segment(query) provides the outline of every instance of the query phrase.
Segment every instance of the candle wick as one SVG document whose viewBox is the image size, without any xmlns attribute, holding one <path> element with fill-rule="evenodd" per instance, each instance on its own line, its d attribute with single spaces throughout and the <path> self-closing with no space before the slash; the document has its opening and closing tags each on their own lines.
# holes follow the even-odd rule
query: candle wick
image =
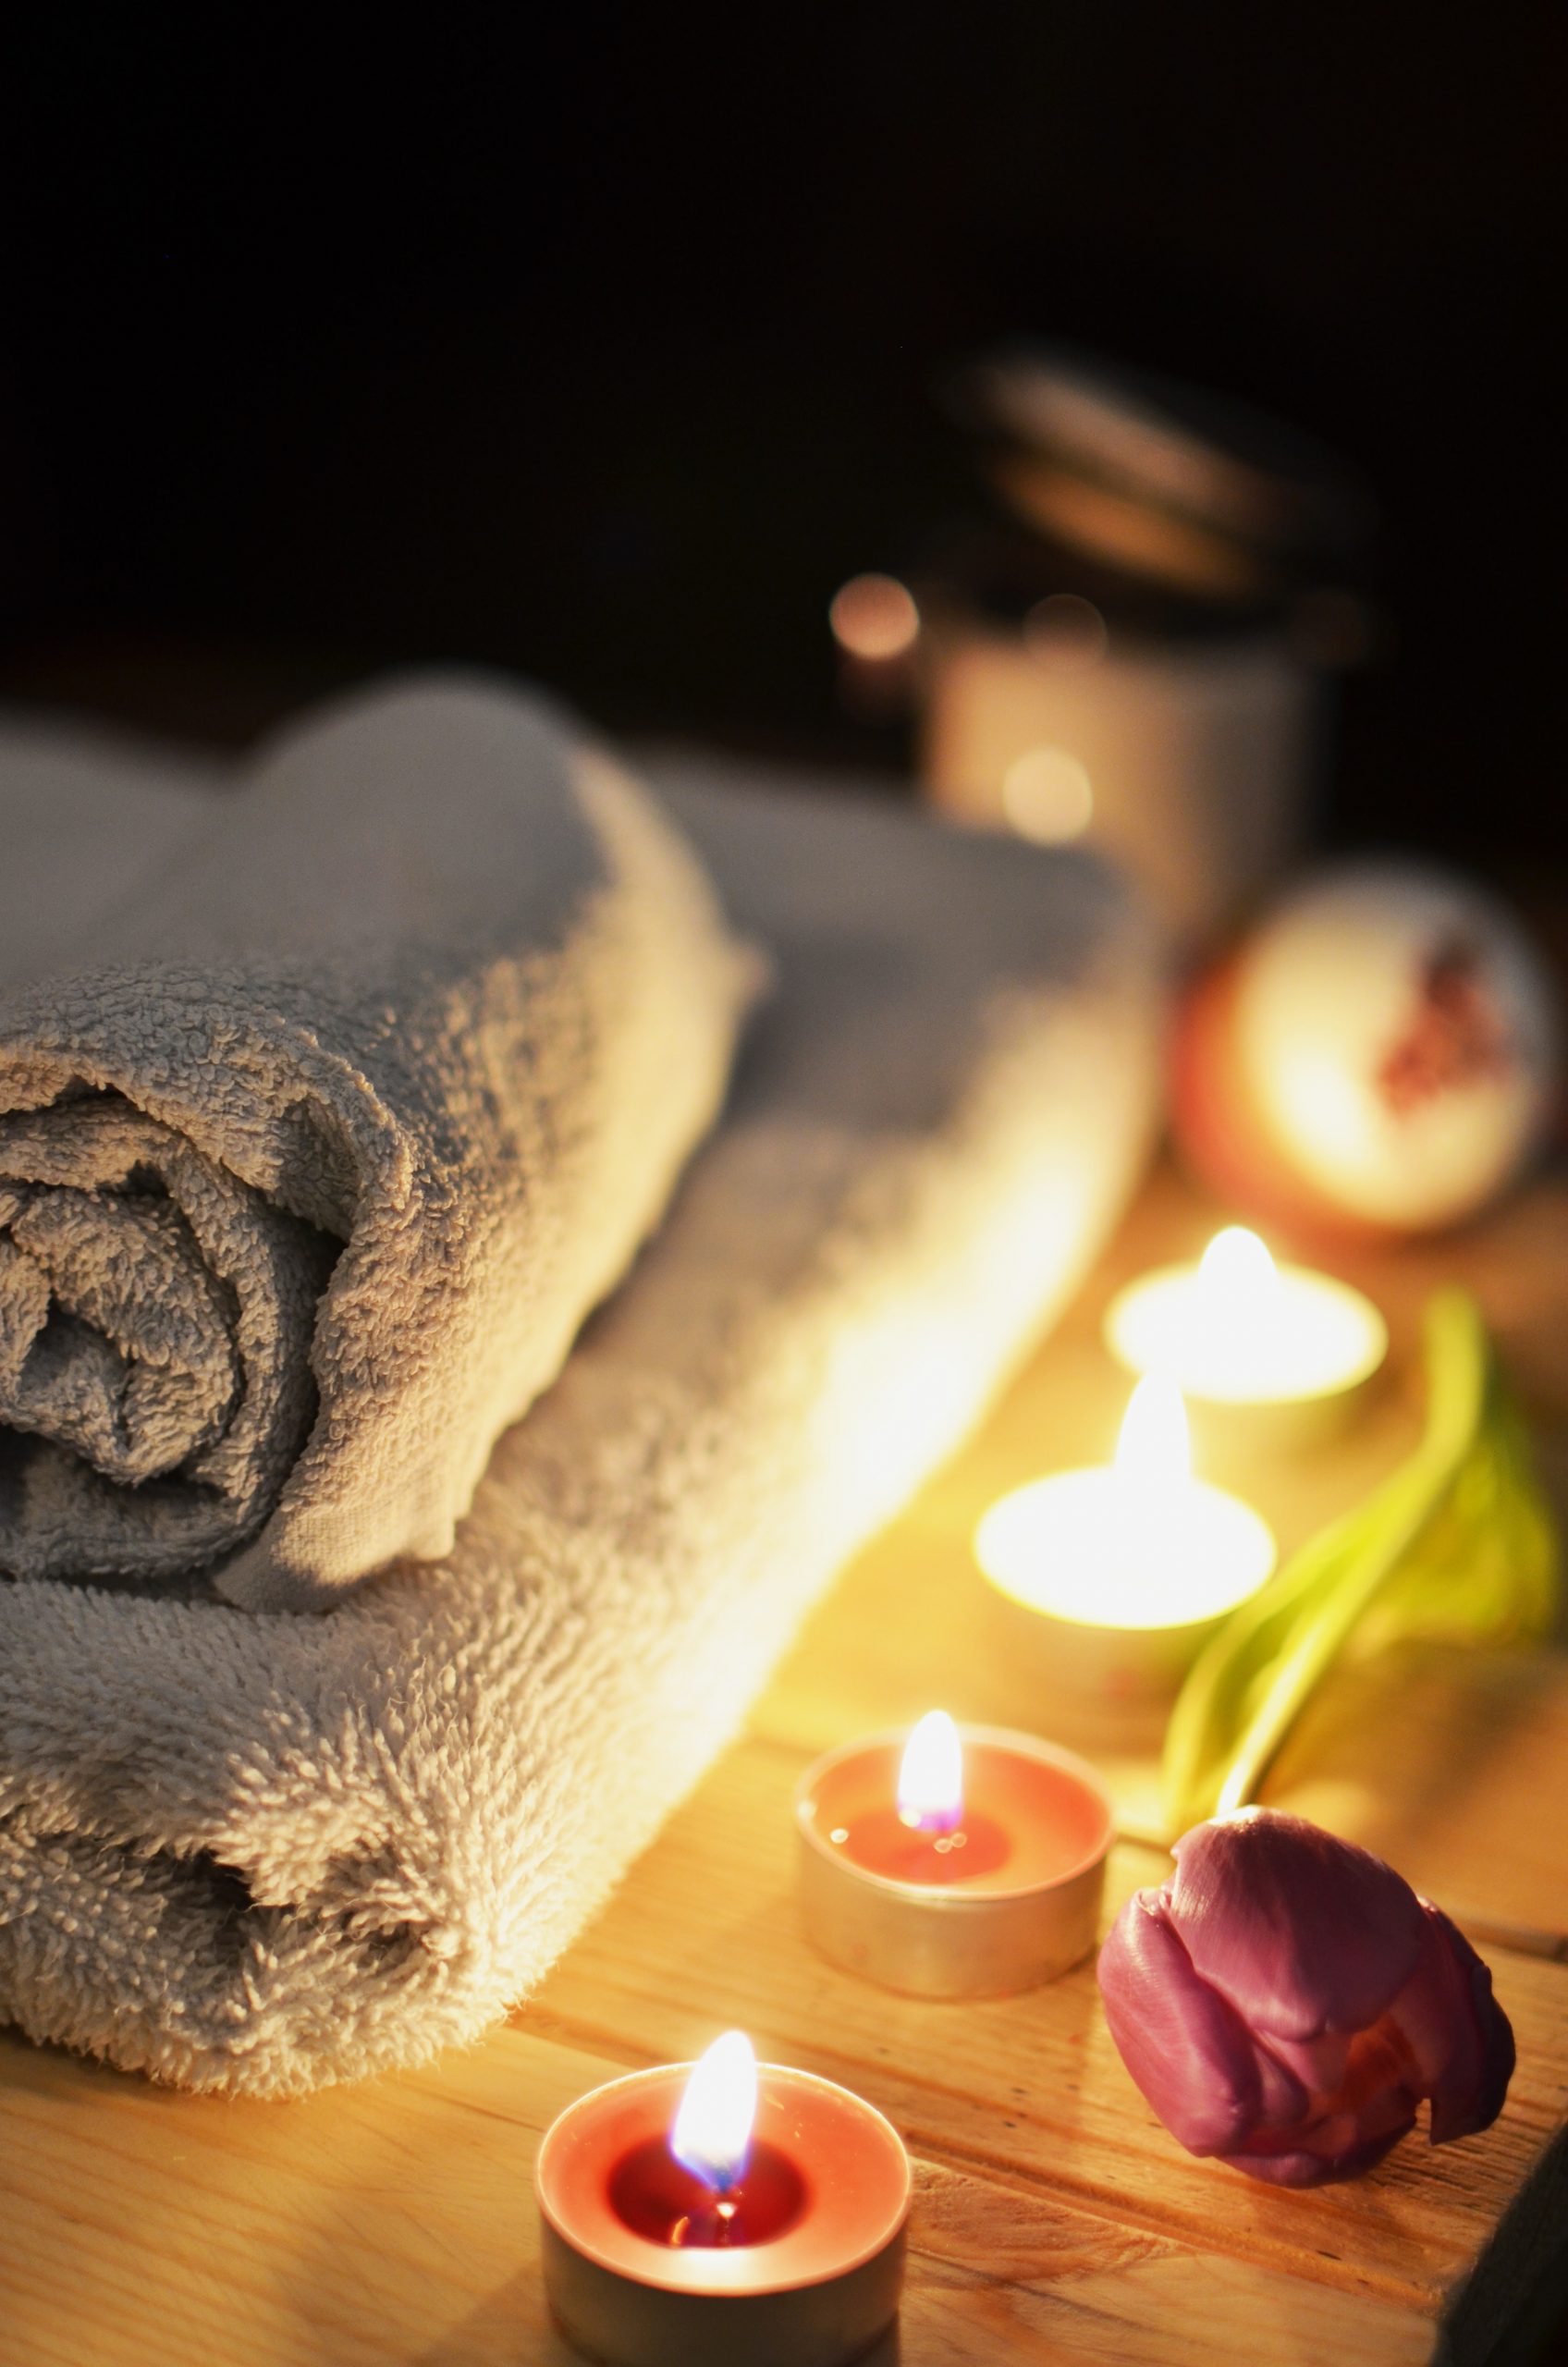
<svg viewBox="0 0 1568 2367">
<path fill-rule="evenodd" d="M 900 1821 L 910 1831 L 936 1839 L 938 1845 L 958 1833 L 962 1821 L 962 1810 L 955 1814 L 945 1810 L 925 1811 L 901 1806 L 898 1811 Z"/>
<path fill-rule="evenodd" d="M 719 2246 L 729 2245 L 735 2234 L 734 2225 L 739 2210 L 739 2195 L 733 2190 L 729 2190 L 726 2197 L 721 2197 L 715 2207 L 717 2225 L 717 2242 Z"/>
</svg>

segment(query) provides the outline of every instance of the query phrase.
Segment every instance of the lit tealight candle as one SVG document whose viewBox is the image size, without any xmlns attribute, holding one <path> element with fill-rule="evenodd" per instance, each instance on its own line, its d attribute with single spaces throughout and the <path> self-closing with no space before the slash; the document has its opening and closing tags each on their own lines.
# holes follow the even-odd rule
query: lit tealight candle
<svg viewBox="0 0 1568 2367">
<path fill-rule="evenodd" d="M 564 2335 L 589 2359 L 622 2367 L 846 2367 L 877 2339 L 897 2315 L 911 2187 L 910 2163 L 897 2133 L 882 2115 L 843 2088 L 804 2072 L 757 2064 L 744 2034 L 728 2032 L 695 2064 L 636 2072 L 594 2090 L 558 2116 L 542 2141 L 535 2171 L 548 2304 Z"/>
<path fill-rule="evenodd" d="M 1047 1637 L 1060 1678 L 1114 1695 L 1155 1692 L 1178 1680 L 1207 1635 L 1270 1576 L 1276 1542 L 1264 1520 L 1240 1499 L 1192 1477 L 1184 1404 L 1174 1382 L 1157 1375 L 1139 1381 L 1129 1403 L 1113 1464 L 1054 1474 L 1016 1490 L 987 1510 L 975 1533 L 975 1555 L 985 1575 L 1006 1600 L 1032 1614 L 1031 1632 Z"/>
<path fill-rule="evenodd" d="M 1235 1225 L 1217 1233 L 1197 1263 L 1158 1269 L 1123 1288 L 1106 1313 L 1106 1337 L 1112 1353 L 1134 1373 L 1168 1373 L 1194 1401 L 1226 1411 L 1232 1432 L 1241 1422 L 1259 1436 L 1287 1441 L 1334 1426 L 1385 1360 L 1389 1332 L 1380 1312 L 1362 1293 L 1331 1276 L 1295 1265 L 1278 1266 L 1260 1237 Z"/>
<path fill-rule="evenodd" d="M 959 1729 L 945 1712 L 933 1711 L 911 1732 L 873 1735 L 829 1752 L 802 1776 L 796 1800 L 802 1911 L 807 1934 L 830 1959 L 890 1989 L 931 1998 L 1012 1993 L 1053 1979 L 1093 1947 L 1114 1813 L 1109 1797 L 1092 1769 L 1072 1755 L 1023 1735 L 981 1727 Z"/>
</svg>

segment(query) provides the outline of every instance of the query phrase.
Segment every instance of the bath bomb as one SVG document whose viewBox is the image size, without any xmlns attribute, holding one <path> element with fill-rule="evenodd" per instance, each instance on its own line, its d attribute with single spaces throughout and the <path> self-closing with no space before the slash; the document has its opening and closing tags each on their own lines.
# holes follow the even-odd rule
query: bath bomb
<svg viewBox="0 0 1568 2367">
<path fill-rule="evenodd" d="M 1401 1233 L 1439 1228 L 1476 1213 L 1521 1171 L 1548 1124 L 1557 1076 L 1558 1032 L 1554 998 L 1540 959 L 1508 910 L 1472 883 L 1434 869 L 1393 861 L 1337 865 L 1305 881 L 1190 991 L 1174 1033 L 1172 1118 L 1182 1151 L 1207 1184 L 1237 1206 L 1290 1225 Z"/>
</svg>

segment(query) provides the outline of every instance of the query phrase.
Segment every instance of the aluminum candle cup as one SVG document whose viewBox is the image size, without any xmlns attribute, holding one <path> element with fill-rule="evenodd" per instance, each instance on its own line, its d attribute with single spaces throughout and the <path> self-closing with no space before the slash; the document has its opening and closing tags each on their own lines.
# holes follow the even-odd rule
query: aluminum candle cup
<svg viewBox="0 0 1568 2367">
<path fill-rule="evenodd" d="M 1263 1241 L 1245 1228 L 1230 1227 L 1215 1236 L 1198 1263 L 1160 1268 L 1132 1282 L 1113 1299 L 1105 1318 L 1105 1342 L 1120 1361 L 1133 1373 L 1165 1372 L 1181 1387 L 1203 1441 L 1219 1451 L 1231 1445 L 1269 1452 L 1307 1444 L 1341 1430 L 1371 1388 L 1388 1353 L 1388 1328 L 1378 1309 L 1360 1292 L 1333 1277 L 1298 1265 L 1276 1266 Z"/>
<path fill-rule="evenodd" d="M 807 1936 L 832 1961 L 890 1990 L 934 1999 L 1015 1993 L 1051 1980 L 1082 1959 L 1095 1944 L 1114 1811 L 1108 1791 L 1086 1762 L 1029 1735 L 988 1727 L 950 1728 L 962 1750 L 962 1802 L 918 1819 L 900 1808 L 900 1760 L 907 1761 L 913 1739 L 903 1731 L 877 1734 L 828 1752 L 805 1772 L 795 1797 L 802 1908 Z"/>
<path fill-rule="evenodd" d="M 1190 1477 L 1185 1417 L 1179 1391 L 1163 1378 L 1140 1380 L 1131 1400 L 1113 1464 L 1054 1474 L 1015 1490 L 989 1508 L 978 1526 L 974 1547 L 977 1563 L 1008 1610 L 1012 1637 L 1042 1659 L 1057 1689 L 1092 1692 L 1112 1701 L 1149 1699 L 1173 1691 L 1207 1637 L 1270 1576 L 1277 1558 L 1274 1537 L 1260 1516 L 1240 1499 Z"/>
<path fill-rule="evenodd" d="M 581 2353 L 609 2367 L 850 2367 L 895 2319 L 900 2291 L 912 2172 L 900 2137 L 883 2116 L 841 2087 L 798 2070 L 753 2064 L 755 2122 L 727 2159 L 708 2164 L 680 2139 L 701 2079 L 727 2050 L 750 2050 L 733 2032 L 696 2065 L 663 2067 L 608 2082 L 567 2109 L 545 2133 L 535 2168 L 546 2296 L 557 2326 Z"/>
</svg>

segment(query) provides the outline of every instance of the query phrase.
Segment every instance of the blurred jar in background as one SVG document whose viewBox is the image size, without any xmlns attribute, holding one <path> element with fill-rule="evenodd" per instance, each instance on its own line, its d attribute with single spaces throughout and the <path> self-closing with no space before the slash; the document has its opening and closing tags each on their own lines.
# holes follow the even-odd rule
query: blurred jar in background
<svg viewBox="0 0 1568 2367">
<path fill-rule="evenodd" d="M 1373 621 L 1365 595 L 1350 588 L 1372 523 L 1367 499 L 1328 455 L 1273 423 L 1194 391 L 1047 348 L 986 355 L 963 370 L 949 388 L 949 407 L 971 442 L 986 495 L 985 508 L 948 531 L 918 577 L 902 619 L 922 714 L 923 772 L 933 802 L 956 816 L 1051 844 L 1084 840 L 1120 859 L 1139 881 L 1182 950 L 1200 951 L 1255 903 L 1303 852 L 1327 754 L 1334 672 L 1365 655 Z"/>
</svg>

